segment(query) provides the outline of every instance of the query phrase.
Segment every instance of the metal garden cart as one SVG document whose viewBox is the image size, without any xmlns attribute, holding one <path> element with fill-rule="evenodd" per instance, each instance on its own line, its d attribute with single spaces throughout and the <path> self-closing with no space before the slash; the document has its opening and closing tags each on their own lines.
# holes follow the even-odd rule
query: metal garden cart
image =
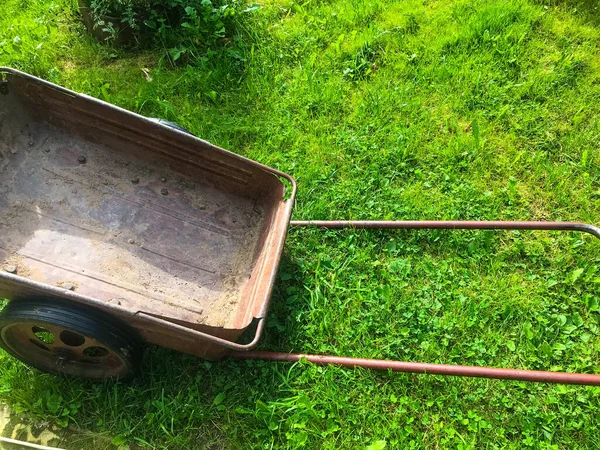
<svg viewBox="0 0 600 450">
<path fill-rule="evenodd" d="M 546 372 L 250 351 L 261 338 L 288 226 L 412 229 L 508 229 L 582 231 L 600 238 L 600 228 L 583 223 L 543 222 L 382 221 L 290 221 L 297 187 L 293 177 L 212 145 L 171 124 L 149 119 L 9 68 L 0 68 L 0 296 L 10 300 L 0 315 L 0 345 L 13 356 L 41 370 L 96 379 L 129 377 L 134 373 L 142 353 L 142 343 L 151 343 L 212 360 L 228 357 L 291 361 L 305 358 L 315 363 L 366 367 L 410 372 L 600 385 L 600 375 Z M 236 342 L 244 332 L 254 335 L 246 345 Z"/>
</svg>

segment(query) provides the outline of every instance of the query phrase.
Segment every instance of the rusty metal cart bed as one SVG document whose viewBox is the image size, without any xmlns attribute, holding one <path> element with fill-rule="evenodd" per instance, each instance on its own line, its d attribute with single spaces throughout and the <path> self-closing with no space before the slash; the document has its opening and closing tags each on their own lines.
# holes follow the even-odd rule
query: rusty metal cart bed
<svg viewBox="0 0 600 450">
<path fill-rule="evenodd" d="M 226 356 L 294 361 L 303 356 L 314 362 L 420 372 L 589 384 L 600 384 L 600 375 L 522 371 L 260 352 L 248 352 L 260 339 L 288 226 L 379 228 L 442 228 L 571 230 L 587 232 L 600 238 L 600 229 L 587 224 L 552 222 L 515 222 L 339 221 L 289 222 L 297 188 L 293 177 L 222 149 L 193 136 L 172 124 L 148 119 L 84 95 L 73 92 L 12 69 L 0 67 L 0 296 L 11 300 L 0 315 L 0 344 L 12 355 L 42 370 L 92 378 L 127 377 L 135 373 L 143 341 L 214 360 Z M 247 345 L 236 342 L 244 332 L 251 335 Z"/>
</svg>

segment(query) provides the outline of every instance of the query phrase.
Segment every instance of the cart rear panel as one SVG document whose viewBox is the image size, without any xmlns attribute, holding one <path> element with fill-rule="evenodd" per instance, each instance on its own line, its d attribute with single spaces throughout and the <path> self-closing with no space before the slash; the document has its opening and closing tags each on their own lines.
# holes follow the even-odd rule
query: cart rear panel
<svg viewBox="0 0 600 450">
<path fill-rule="evenodd" d="M 76 94 L 26 75 L 4 69 L 5 76 L 0 93 L 0 263 L 4 270 L 0 276 L 0 295 L 12 298 L 32 294 L 26 286 L 56 287 L 63 293 L 72 291 L 81 302 L 93 299 L 94 305 L 134 316 L 141 312 L 234 340 L 249 326 L 253 319 L 265 316 L 294 198 L 284 201 L 285 187 L 279 173 L 196 138 L 86 96 Z M 166 345 L 158 329 L 146 336 L 162 345 Z"/>
</svg>

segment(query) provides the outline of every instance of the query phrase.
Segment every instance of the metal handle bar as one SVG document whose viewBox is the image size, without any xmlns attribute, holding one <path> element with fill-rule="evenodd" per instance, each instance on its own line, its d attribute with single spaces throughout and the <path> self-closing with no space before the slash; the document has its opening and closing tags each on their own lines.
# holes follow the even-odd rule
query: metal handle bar
<svg viewBox="0 0 600 450">
<path fill-rule="evenodd" d="M 315 227 L 333 229 L 347 228 L 366 229 L 451 229 L 455 230 L 462 229 L 515 230 L 579 231 L 591 234 L 600 239 L 600 228 L 590 224 L 575 222 L 554 222 L 532 221 L 387 221 L 337 220 L 333 221 L 317 220 L 315 221 L 291 221 L 289 226 L 298 227 Z"/>
<path fill-rule="evenodd" d="M 304 359 L 314 364 L 321 365 L 332 365 L 350 368 L 361 367 L 366 369 L 381 370 L 390 370 L 396 372 L 423 374 L 434 374 L 438 375 L 497 379 L 564 384 L 600 386 L 600 375 L 575 373 L 512 369 L 427 363 L 354 358 L 323 355 L 293 354 L 263 351 L 252 351 L 248 352 L 233 352 L 228 356 L 237 359 L 255 359 L 268 361 L 295 362 Z"/>
</svg>

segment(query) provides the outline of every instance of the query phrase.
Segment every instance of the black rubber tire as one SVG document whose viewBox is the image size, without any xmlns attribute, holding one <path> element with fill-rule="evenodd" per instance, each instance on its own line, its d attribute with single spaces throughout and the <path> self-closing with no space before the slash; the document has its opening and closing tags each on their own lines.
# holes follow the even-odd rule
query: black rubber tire
<svg viewBox="0 0 600 450">
<path fill-rule="evenodd" d="M 11 301 L 0 314 L 0 346 L 17 359 L 44 372 L 87 378 L 96 380 L 109 379 L 127 380 L 133 377 L 137 372 L 143 352 L 141 341 L 130 327 L 113 317 L 95 309 L 59 300 L 28 300 Z M 36 336 L 27 341 L 29 331 L 33 333 L 37 328 L 61 330 L 77 334 L 85 338 L 85 342 L 78 345 L 82 350 L 77 350 L 73 344 L 64 344 L 63 333 L 59 334 L 57 346 L 34 341 Z M 107 350 L 108 354 L 101 356 L 95 355 L 85 356 L 87 343 L 91 349 Z M 76 352 L 83 353 L 76 356 Z"/>
</svg>

